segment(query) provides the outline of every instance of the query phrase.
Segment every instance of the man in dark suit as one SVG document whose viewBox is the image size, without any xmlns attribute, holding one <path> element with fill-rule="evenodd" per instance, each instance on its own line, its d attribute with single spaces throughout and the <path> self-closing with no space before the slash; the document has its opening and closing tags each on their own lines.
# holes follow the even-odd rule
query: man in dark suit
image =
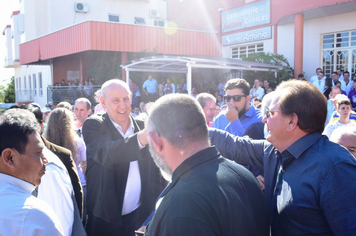
<svg viewBox="0 0 356 236">
<path fill-rule="evenodd" d="M 102 87 L 102 96 L 100 101 L 108 113 L 93 115 L 85 121 L 83 127 L 83 134 L 87 149 L 87 206 L 88 216 L 86 228 L 88 235 L 134 235 L 134 232 L 154 208 L 155 201 L 161 190 L 159 170 L 154 164 L 145 145 L 148 145 L 147 134 L 143 129 L 144 125 L 143 121 L 133 119 L 130 115 L 132 94 L 127 84 L 120 80 L 114 79 L 104 83 Z"/>
</svg>

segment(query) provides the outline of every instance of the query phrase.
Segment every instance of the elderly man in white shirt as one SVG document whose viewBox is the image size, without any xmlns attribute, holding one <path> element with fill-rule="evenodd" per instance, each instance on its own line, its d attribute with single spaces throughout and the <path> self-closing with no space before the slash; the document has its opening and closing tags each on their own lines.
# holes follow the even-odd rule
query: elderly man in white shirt
<svg viewBox="0 0 356 236">
<path fill-rule="evenodd" d="M 31 112 L 21 109 L 11 109 L 0 116 L 0 151 L 1 155 L 0 160 L 0 200 L 1 204 L 0 219 L 0 235 L 64 235 L 62 227 L 55 213 L 47 203 L 31 195 L 31 193 L 41 182 L 41 177 L 45 174 L 47 161 L 43 153 L 44 145 L 38 132 L 40 128 L 34 116 Z"/>
</svg>

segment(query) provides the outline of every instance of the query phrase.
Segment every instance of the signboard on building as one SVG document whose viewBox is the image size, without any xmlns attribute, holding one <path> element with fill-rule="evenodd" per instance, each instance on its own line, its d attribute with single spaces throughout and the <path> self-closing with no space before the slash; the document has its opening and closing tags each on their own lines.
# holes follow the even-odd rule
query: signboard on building
<svg viewBox="0 0 356 236">
<path fill-rule="evenodd" d="M 263 1 L 246 6 L 238 8 L 228 11 L 222 13 L 222 31 L 223 33 L 237 30 L 256 26 L 260 25 L 269 24 L 270 22 L 270 0 Z"/>
<path fill-rule="evenodd" d="M 76 79 L 80 80 L 80 71 L 67 71 L 67 80 L 70 81 L 75 81 Z"/>
<path fill-rule="evenodd" d="M 267 39 L 271 38 L 271 25 L 267 27 L 262 28 L 241 32 L 237 33 L 223 36 L 222 38 L 223 46 L 226 46 L 239 43 L 242 43 L 254 41 Z"/>
</svg>

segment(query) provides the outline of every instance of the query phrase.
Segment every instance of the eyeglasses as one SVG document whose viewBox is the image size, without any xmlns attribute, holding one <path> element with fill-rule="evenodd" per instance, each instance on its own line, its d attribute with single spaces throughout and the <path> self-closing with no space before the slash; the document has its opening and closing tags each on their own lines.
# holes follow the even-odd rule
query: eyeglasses
<svg viewBox="0 0 356 236">
<path fill-rule="evenodd" d="M 272 113 L 272 116 L 274 112 L 281 112 L 283 111 L 273 110 L 269 110 L 267 107 L 265 113 L 266 118 L 269 118 Z"/>
<path fill-rule="evenodd" d="M 150 121 L 153 125 L 154 126 L 159 137 L 160 137 L 160 132 L 159 134 L 158 128 L 150 117 L 146 109 L 145 108 L 145 112 L 146 114 L 148 119 L 150 119 Z"/>
<path fill-rule="evenodd" d="M 230 102 L 232 98 L 234 102 L 240 102 L 242 98 L 242 97 L 246 97 L 248 95 L 235 95 L 231 96 L 229 95 L 225 95 L 224 98 L 226 102 Z"/>
</svg>

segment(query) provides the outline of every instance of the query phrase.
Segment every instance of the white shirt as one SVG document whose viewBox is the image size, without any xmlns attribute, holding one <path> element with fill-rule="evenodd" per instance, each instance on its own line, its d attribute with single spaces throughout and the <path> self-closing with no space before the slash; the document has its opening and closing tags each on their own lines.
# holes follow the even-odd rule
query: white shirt
<svg viewBox="0 0 356 236">
<path fill-rule="evenodd" d="M 317 90 L 321 91 L 323 93 L 324 92 L 325 84 L 325 77 L 320 80 L 318 79 L 312 83 L 319 89 Z"/>
<path fill-rule="evenodd" d="M 254 88 L 253 87 L 250 91 L 250 95 L 252 98 L 256 97 L 262 100 L 264 93 L 264 89 L 261 87 L 260 86 L 257 90 Z"/>
<path fill-rule="evenodd" d="M 0 200 L 1 204 L 0 217 L 0 235 L 19 235 L 24 236 L 28 235 L 45 236 L 52 235 L 50 236 L 64 235 L 62 228 L 58 219 L 51 207 L 45 202 L 31 195 L 32 190 L 35 188 L 32 184 L 14 177 L 0 173 Z"/>
<path fill-rule="evenodd" d="M 318 80 L 318 75 L 313 75 L 309 80 L 310 83 L 313 83 Z M 324 78 L 323 77 L 323 79 L 324 79 Z"/>
<path fill-rule="evenodd" d="M 80 163 L 87 160 L 86 155 L 86 147 L 85 143 L 82 138 L 78 138 L 76 143 L 77 155 L 76 159 L 78 163 L 75 163 L 77 168 L 78 176 L 80 180 L 82 187 L 86 186 L 86 183 L 85 176 L 82 169 L 80 165 Z"/>
<path fill-rule="evenodd" d="M 335 130 L 340 127 L 347 126 L 354 127 L 356 126 L 356 122 L 352 122 L 351 119 L 349 123 L 345 124 L 340 123 L 339 120 L 335 120 L 337 121 L 334 121 L 328 124 L 325 128 L 323 132 L 323 135 L 325 135 L 329 138 L 330 138 L 334 130 Z"/>
<path fill-rule="evenodd" d="M 353 81 L 351 80 L 348 81 L 350 82 L 346 85 L 346 82 L 345 83 L 346 87 L 345 88 L 344 92 L 345 90 L 347 96 L 349 93 L 353 88 Z"/>
<path fill-rule="evenodd" d="M 46 164 L 46 174 L 42 177 L 41 182 L 38 188 L 38 193 L 37 198 L 41 199 L 47 203 L 54 211 L 57 215 L 63 229 L 64 235 L 69 236 L 72 234 L 72 230 L 74 218 L 74 209 L 72 197 L 73 189 L 70 177 L 62 161 L 52 152 L 48 149 L 44 147 L 43 153 L 47 160 L 48 160 L 48 164 Z"/>
<path fill-rule="evenodd" d="M 344 80 L 340 80 L 339 78 L 339 80 L 341 84 L 341 90 L 345 91 L 346 87 L 346 82 L 345 84 Z M 332 79 L 333 87 L 335 84 L 334 79 L 333 81 Z"/>
<path fill-rule="evenodd" d="M 126 215 L 132 212 L 137 209 L 140 205 L 141 185 L 141 180 L 139 166 L 138 161 L 131 161 L 130 164 L 127 180 L 123 203 L 122 211 L 122 215 Z M 126 132 L 127 133 L 124 133 L 121 126 L 115 122 L 110 118 L 110 119 L 115 127 L 124 138 L 126 138 L 134 134 L 135 129 L 132 121 L 130 117 L 130 125 Z M 144 148 L 141 144 L 138 139 L 138 144 L 140 149 Z"/>
</svg>

